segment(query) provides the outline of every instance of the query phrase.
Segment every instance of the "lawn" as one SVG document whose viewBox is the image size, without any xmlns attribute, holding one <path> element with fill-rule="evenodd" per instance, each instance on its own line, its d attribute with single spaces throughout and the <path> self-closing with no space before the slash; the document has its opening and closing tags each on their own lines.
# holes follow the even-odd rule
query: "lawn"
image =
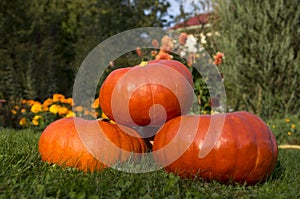
<svg viewBox="0 0 300 199">
<path fill-rule="evenodd" d="M 274 173 L 269 180 L 264 183 L 253 186 L 237 185 L 226 185 L 216 182 L 206 182 L 201 179 L 182 179 L 172 174 L 168 174 L 162 170 L 140 174 L 135 174 L 122 172 L 112 169 L 108 169 L 101 172 L 91 173 L 86 173 L 68 168 L 64 168 L 54 165 L 50 165 L 41 161 L 37 148 L 37 145 L 40 133 L 32 130 L 20 130 L 0 129 L 0 198 L 108 198 L 300 198 L 300 150 L 294 149 L 279 149 L 279 157 L 277 166 Z"/>
</svg>

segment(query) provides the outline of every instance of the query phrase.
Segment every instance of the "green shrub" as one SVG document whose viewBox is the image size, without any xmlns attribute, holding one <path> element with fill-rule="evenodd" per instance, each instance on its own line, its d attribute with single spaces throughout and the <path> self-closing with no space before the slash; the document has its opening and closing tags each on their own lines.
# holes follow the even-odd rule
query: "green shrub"
<svg viewBox="0 0 300 199">
<path fill-rule="evenodd" d="M 299 0 L 293 0 L 288 1 L 280 0 L 268 0 L 264 1 L 244 0 L 233 0 L 229 1 L 217 0 L 215 10 L 217 16 L 213 26 L 220 34 L 220 36 L 214 36 L 213 42 L 214 48 L 224 53 L 226 57 L 222 70 L 224 75 L 228 106 L 235 110 L 247 110 L 255 113 L 264 118 L 269 118 L 273 116 L 285 117 L 292 114 L 299 114 L 300 100 L 300 88 L 298 84 L 300 72 L 300 39 L 299 35 L 300 27 L 300 17 Z"/>
</svg>

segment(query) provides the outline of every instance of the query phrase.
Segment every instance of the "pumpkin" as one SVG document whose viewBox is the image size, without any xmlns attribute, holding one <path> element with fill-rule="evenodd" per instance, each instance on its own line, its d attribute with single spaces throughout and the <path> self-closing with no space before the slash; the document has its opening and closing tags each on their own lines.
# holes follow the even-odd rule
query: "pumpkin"
<svg viewBox="0 0 300 199">
<path fill-rule="evenodd" d="M 47 126 L 40 137 L 38 147 L 42 160 L 50 163 L 54 163 L 62 166 L 75 167 L 85 171 L 91 171 L 100 170 L 112 166 L 118 162 L 123 162 L 134 156 L 131 154 L 146 152 L 146 146 L 143 140 L 136 131 L 128 127 L 123 126 L 99 120 L 86 120 L 82 118 L 75 117 L 71 118 L 63 118 L 55 121 Z"/>
<path fill-rule="evenodd" d="M 204 115 L 188 115 L 175 118 L 163 125 L 154 138 L 153 149 L 153 154 L 157 163 L 161 166 L 168 172 L 173 172 L 183 177 L 201 177 L 207 180 L 217 180 L 226 183 L 230 183 L 234 182 L 241 183 L 254 184 L 265 181 L 272 173 L 275 167 L 278 154 L 278 149 L 275 137 L 265 123 L 257 116 L 248 112 L 243 111 L 224 114 Z"/>
<path fill-rule="evenodd" d="M 131 126 L 160 126 L 167 121 L 182 114 L 186 114 L 190 109 L 192 105 L 194 93 L 193 86 L 193 78 L 188 68 L 180 62 L 173 60 L 154 60 L 147 62 L 143 62 L 139 65 L 131 67 L 116 69 L 109 74 L 101 86 L 99 96 L 99 103 L 102 110 L 109 118 L 120 124 Z"/>
</svg>

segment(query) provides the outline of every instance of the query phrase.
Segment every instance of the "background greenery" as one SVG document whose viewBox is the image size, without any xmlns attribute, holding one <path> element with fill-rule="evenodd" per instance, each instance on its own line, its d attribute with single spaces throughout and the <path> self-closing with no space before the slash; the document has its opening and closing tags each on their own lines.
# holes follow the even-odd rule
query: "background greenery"
<svg viewBox="0 0 300 199">
<path fill-rule="evenodd" d="M 105 39 L 122 31 L 138 27 L 154 26 L 159 27 L 166 27 L 171 23 L 165 20 L 164 16 L 173 17 L 166 11 L 170 4 L 167 0 L 133 1 L 94 0 L 88 1 L 80 0 L 68 1 L 70 0 L 40 1 L 36 0 L 14 1 L 2 0 L 0 4 L 0 99 L 5 99 L 6 103 L 1 105 L 0 126 L 16 126 L 12 122 L 12 115 L 11 111 L 21 98 L 43 101 L 56 93 L 60 93 L 67 97 L 71 97 L 74 78 L 80 65 L 90 50 Z M 210 21 L 211 27 L 198 29 L 207 33 L 205 47 L 212 57 L 218 51 L 225 53 L 225 59 L 219 69 L 223 74 L 227 97 L 227 105 L 228 111 L 243 110 L 251 111 L 266 120 L 273 118 L 284 118 L 292 116 L 300 117 L 299 109 L 300 105 L 300 89 L 298 85 L 300 72 L 299 38 L 300 26 L 300 11 L 298 7 L 299 1 L 269 0 L 258 2 L 251 0 L 244 1 L 240 0 L 222 1 L 215 0 L 213 1 L 201 1 L 203 8 L 209 3 L 213 5 L 213 14 Z M 128 66 L 131 62 L 126 61 L 127 55 L 115 61 L 115 68 L 122 66 Z M 188 18 L 193 13 L 184 13 L 182 5 L 180 10 L 181 14 L 173 19 L 176 20 Z M 194 81 L 197 83 L 201 77 L 194 74 Z M 194 90 L 200 93 L 203 84 Z M 208 37 L 213 31 L 218 33 Z M 136 54 L 130 52 L 131 57 Z"/>
</svg>

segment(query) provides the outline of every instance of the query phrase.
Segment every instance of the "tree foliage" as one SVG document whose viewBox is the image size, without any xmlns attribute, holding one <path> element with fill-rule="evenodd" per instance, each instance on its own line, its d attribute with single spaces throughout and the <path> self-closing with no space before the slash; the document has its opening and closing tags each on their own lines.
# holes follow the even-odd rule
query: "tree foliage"
<svg viewBox="0 0 300 199">
<path fill-rule="evenodd" d="M 236 110 L 246 109 L 255 113 L 265 118 L 273 116 L 282 117 L 289 114 L 299 114 L 300 100 L 300 89 L 299 85 L 300 65 L 300 17 L 299 0 L 292 0 L 288 1 L 280 0 L 268 0 L 264 1 L 244 0 L 236 0 L 224 1 L 218 0 L 215 9 L 218 20 L 214 23 L 216 30 L 220 32 L 221 36 L 214 38 L 214 47 L 225 54 L 226 60 L 222 68 L 224 75 L 227 94 L 227 101 L 230 107 Z"/>
<path fill-rule="evenodd" d="M 72 88 L 74 77 L 81 63 L 89 51 L 102 41 L 110 36 L 132 28 L 147 26 L 163 26 L 165 22 L 161 18 L 165 15 L 169 5 L 166 1 L 152 0 L 148 1 L 128 0 L 92 0 L 88 1 L 82 0 L 46 0 L 42 1 L 36 0 L 13 1 L 3 0 L 0 4 L 0 73 L 1 77 L 0 84 L 0 98 L 4 98 L 10 100 L 21 98 L 34 99 L 44 99 L 57 92 L 70 96 L 72 92 Z"/>
</svg>

